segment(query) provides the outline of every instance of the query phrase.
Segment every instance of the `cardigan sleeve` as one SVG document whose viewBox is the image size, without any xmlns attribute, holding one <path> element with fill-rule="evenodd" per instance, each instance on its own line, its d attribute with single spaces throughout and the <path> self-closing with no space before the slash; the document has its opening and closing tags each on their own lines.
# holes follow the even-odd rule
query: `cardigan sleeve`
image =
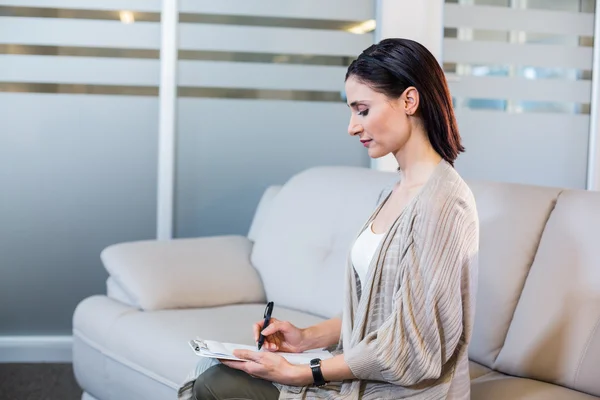
<svg viewBox="0 0 600 400">
<path fill-rule="evenodd" d="M 383 381 L 402 386 L 410 386 L 426 380 L 439 378 L 445 365 L 454 354 L 463 334 L 463 301 L 469 301 L 463 285 L 469 285 L 470 265 L 476 253 L 478 232 L 476 212 L 462 200 L 444 202 L 428 209 L 425 215 L 417 215 L 412 228 L 412 242 L 400 264 L 403 269 L 400 287 L 394 295 L 394 310 L 378 329 L 370 333 L 355 346 L 344 351 L 344 359 L 357 379 Z"/>
</svg>

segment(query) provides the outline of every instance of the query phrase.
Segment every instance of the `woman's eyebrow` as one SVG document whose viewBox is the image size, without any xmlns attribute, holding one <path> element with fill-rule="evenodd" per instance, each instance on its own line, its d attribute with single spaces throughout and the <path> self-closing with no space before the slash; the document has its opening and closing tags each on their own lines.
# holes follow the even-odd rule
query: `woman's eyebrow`
<svg viewBox="0 0 600 400">
<path fill-rule="evenodd" d="M 361 101 L 356 100 L 358 101 L 354 101 L 349 104 L 349 107 L 353 107 L 353 108 L 357 106 L 360 103 L 364 102 L 364 100 L 359 100 Z"/>
</svg>

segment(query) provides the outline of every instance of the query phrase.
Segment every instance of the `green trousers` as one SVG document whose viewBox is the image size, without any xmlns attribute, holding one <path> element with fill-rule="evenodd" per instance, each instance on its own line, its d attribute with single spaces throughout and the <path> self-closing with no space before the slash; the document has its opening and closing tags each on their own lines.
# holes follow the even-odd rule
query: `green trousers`
<svg viewBox="0 0 600 400">
<path fill-rule="evenodd" d="M 271 382 L 253 377 L 242 371 L 230 368 L 222 364 L 218 364 L 209 368 L 198 377 L 194 383 L 193 392 L 196 400 L 277 400 L 279 396 L 279 391 Z"/>
</svg>

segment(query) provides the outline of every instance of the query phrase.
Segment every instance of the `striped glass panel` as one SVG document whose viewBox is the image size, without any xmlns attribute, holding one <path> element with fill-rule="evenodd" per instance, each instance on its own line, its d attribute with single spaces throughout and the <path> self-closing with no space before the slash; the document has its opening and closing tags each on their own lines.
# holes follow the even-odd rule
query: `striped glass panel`
<svg viewBox="0 0 600 400">
<path fill-rule="evenodd" d="M 179 13 L 179 23 L 194 23 L 250 26 L 279 27 L 309 29 L 336 30 L 347 31 L 361 24 L 364 21 L 346 21 L 334 20 L 312 19 L 295 18 L 273 17 L 262 17 L 239 15 L 198 14 L 190 13 Z"/>
<path fill-rule="evenodd" d="M 131 24 L 137 22 L 160 22 L 160 14 L 149 12 L 135 12 L 127 10 L 100 10 L 78 9 L 47 8 L 35 7 L 9 7 L 0 5 L 0 17 L 16 17 L 39 18 L 68 19 L 106 20 L 111 20 Z"/>
<path fill-rule="evenodd" d="M 178 131 L 175 230 L 175 236 L 184 237 L 231 233 L 246 234 L 260 196 L 268 185 L 284 183 L 292 174 L 316 165 L 347 165 L 368 167 L 370 161 L 366 153 L 347 134 L 349 112 L 342 95 L 347 66 L 363 50 L 374 42 L 374 1 L 352 0 L 285 2 L 270 0 L 236 0 L 225 2 L 183 0 L 180 7 L 178 81 Z"/>
<path fill-rule="evenodd" d="M 591 95 L 591 81 L 572 81 L 560 79 L 529 79 L 520 77 L 486 76 L 474 75 L 472 76 L 462 76 L 459 80 L 449 82 L 451 91 L 456 97 L 501 98 L 507 97 L 514 100 L 553 102 L 589 103 Z"/>
<path fill-rule="evenodd" d="M 374 18 L 376 0 L 347 0 L 343 1 L 337 0 L 324 1 L 318 0 L 304 0 L 296 2 L 276 0 L 229 0 L 225 1 L 203 0 L 179 0 L 181 13 L 198 13 L 228 15 L 251 16 L 259 18 L 270 17 L 297 18 L 319 20 L 360 21 Z"/>
<path fill-rule="evenodd" d="M 474 6 L 458 4 L 446 4 L 444 11 L 444 26 L 454 28 L 464 28 L 507 31 L 520 31 L 561 35 L 569 35 L 592 36 L 594 28 L 594 14 L 579 12 L 578 8 L 573 7 L 565 12 L 559 12 L 551 10 L 533 10 L 529 8 L 502 8 L 490 6 Z"/>
<path fill-rule="evenodd" d="M 111 95 L 134 96 L 151 96 L 156 97 L 158 94 L 158 88 L 154 86 L 136 86 L 114 85 L 65 84 L 45 83 L 37 83 L 33 82 L 29 83 L 18 82 L 14 83 L 8 82 L 0 82 L 0 92 L 27 93 L 71 94 L 94 95 Z"/>
<path fill-rule="evenodd" d="M 22 7 L 43 8 L 75 9 L 98 10 L 102 11 L 107 10 L 123 10 L 145 12 L 161 12 L 162 0 L 73 0 L 0 0 L 0 6 Z"/>
<path fill-rule="evenodd" d="M 549 44 L 553 45 L 560 44 L 585 47 L 593 47 L 595 39 L 591 36 L 564 35 L 544 33 L 537 33 L 522 31 L 492 30 L 464 28 L 447 28 L 444 29 L 444 37 L 446 38 L 470 41 L 515 42 L 522 44 L 532 43 L 535 44 Z M 467 35 L 462 32 L 467 30 Z"/>
<path fill-rule="evenodd" d="M 253 52 L 227 51 L 183 50 L 179 50 L 179 60 L 198 60 L 221 61 L 270 64 L 289 64 L 312 65 L 337 66 L 347 67 L 351 62 L 354 57 L 348 56 L 322 55 L 306 54 L 280 54 Z"/>
<path fill-rule="evenodd" d="M 302 101 L 281 101 L 265 99 L 197 99 L 180 98 L 178 104 L 178 140 L 176 206 L 176 237 L 188 237 L 221 234 L 246 234 L 256 206 L 265 188 L 273 184 L 284 184 L 293 174 L 317 165 L 344 165 L 369 167 L 369 158 L 356 140 L 351 140 L 346 131 L 348 116 L 347 106 L 340 102 Z"/>
<path fill-rule="evenodd" d="M 347 67 L 354 57 L 346 56 L 314 55 L 304 54 L 281 54 L 246 52 L 211 51 L 195 50 L 180 50 L 178 58 L 182 60 L 221 61 L 252 63 L 290 64 L 336 66 Z M 85 57 L 128 58 L 159 59 L 159 50 L 148 49 L 92 47 L 64 46 L 31 45 L 13 44 L 0 44 L 0 54 L 31 55 L 58 56 Z"/>
<path fill-rule="evenodd" d="M 574 188 L 584 188 L 586 184 L 586 169 L 590 107 L 591 100 L 594 35 L 594 7 L 591 1 L 568 0 L 560 1 L 538 0 L 458 0 L 445 2 L 444 18 L 443 65 L 448 78 L 458 121 L 467 151 L 457 166 L 466 178 L 488 179 Z"/>
<path fill-rule="evenodd" d="M 576 114 L 590 114 L 590 103 L 585 104 L 561 101 L 526 101 L 486 98 L 463 98 L 453 97 L 453 103 L 457 109 L 461 108 L 473 110 L 491 110 L 515 113 L 553 113 Z"/>
<path fill-rule="evenodd" d="M 29 55 L 54 56 L 87 57 L 129 58 L 159 59 L 159 50 L 143 49 L 126 49 L 112 48 L 90 47 L 64 46 L 26 45 L 18 44 L 0 44 L 0 54 Z"/>
<path fill-rule="evenodd" d="M 525 1 L 521 0 L 518 5 L 523 8 L 559 11 L 573 11 L 585 13 L 595 13 L 595 0 L 561 0 L 557 1 L 553 0 L 529 0 Z"/>
<path fill-rule="evenodd" d="M 593 49 L 588 47 L 538 44 L 520 44 L 493 42 L 469 41 L 454 39 L 444 39 L 443 43 L 444 51 L 444 62 L 495 64 L 513 64 L 530 65 L 538 67 L 555 67 L 592 70 L 592 55 Z"/>
<path fill-rule="evenodd" d="M 292 90 L 341 91 L 342 87 L 340 77 L 345 77 L 346 67 L 336 67 L 309 65 L 293 65 L 232 62 L 198 61 L 181 60 L 179 64 L 179 85 L 189 86 L 248 88 L 259 88 L 263 89 Z"/>
<path fill-rule="evenodd" d="M 0 69 L 0 82 L 28 82 L 66 84 L 116 85 L 156 86 L 159 79 L 160 69 L 159 61 L 151 59 L 103 58 L 87 57 L 72 57 L 68 56 L 52 57 L 32 55 L 13 55 L 6 56 Z"/>
<path fill-rule="evenodd" d="M 119 242 L 152 239 L 156 231 L 159 54 L 160 40 L 160 0 L 15 0 L 0 2 L 0 182 L 2 188 L 0 206 L 0 313 L 0 335 L 71 335 L 73 309 L 85 297 L 105 291 L 106 274 L 99 257 L 100 252 L 108 246 Z"/>
<path fill-rule="evenodd" d="M 189 50 L 197 50 L 270 53 L 277 54 L 301 54 L 339 56 L 348 57 L 359 53 L 373 42 L 373 34 L 358 35 L 350 32 L 272 27 L 254 27 L 202 24 L 185 24 L 181 23 L 179 31 L 179 37 L 180 49 Z"/>
<path fill-rule="evenodd" d="M 482 6 L 507 7 L 519 9 L 542 10 L 565 11 L 572 11 L 586 13 L 595 13 L 595 0 L 445 0 L 446 7 L 451 4 L 471 5 Z"/>
<path fill-rule="evenodd" d="M 450 76 L 454 75 L 467 76 L 477 76 L 481 77 L 490 76 L 520 77 L 528 79 L 549 79 L 572 80 L 592 80 L 592 70 L 585 70 L 561 68 L 541 68 L 533 66 L 527 66 L 503 64 L 475 64 L 455 63 L 445 62 L 443 65 L 444 71 Z"/>
<path fill-rule="evenodd" d="M 460 132 L 467 150 L 457 159 L 456 168 L 466 179 L 510 182 L 580 189 L 585 188 L 586 180 L 589 115 L 571 115 L 560 113 L 508 113 L 491 110 L 470 110 L 461 108 L 456 111 Z"/>
<path fill-rule="evenodd" d="M 137 23 L 129 24 L 118 21 L 100 20 L 66 19 L 23 17 L 0 17 L 0 44 L 10 44 L 29 45 L 93 47 L 128 49 L 160 49 L 160 23 Z"/>
</svg>

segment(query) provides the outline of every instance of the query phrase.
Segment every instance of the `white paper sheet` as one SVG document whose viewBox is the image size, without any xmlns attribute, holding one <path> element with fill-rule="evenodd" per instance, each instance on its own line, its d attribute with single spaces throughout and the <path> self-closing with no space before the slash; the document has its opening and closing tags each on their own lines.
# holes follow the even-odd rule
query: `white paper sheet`
<svg viewBox="0 0 600 400">
<path fill-rule="evenodd" d="M 243 361 L 246 361 L 233 356 L 233 351 L 237 349 L 243 349 L 253 351 L 258 351 L 256 347 L 241 344 L 223 343 L 216 341 L 197 338 L 189 342 L 191 347 L 197 355 L 204 357 Z M 318 358 L 322 360 L 334 357 L 329 351 L 319 349 L 315 349 L 300 353 L 295 353 L 275 352 L 274 354 L 280 355 L 292 364 L 309 364 L 311 359 Z M 262 349 L 261 352 L 267 352 L 267 350 Z"/>
</svg>

